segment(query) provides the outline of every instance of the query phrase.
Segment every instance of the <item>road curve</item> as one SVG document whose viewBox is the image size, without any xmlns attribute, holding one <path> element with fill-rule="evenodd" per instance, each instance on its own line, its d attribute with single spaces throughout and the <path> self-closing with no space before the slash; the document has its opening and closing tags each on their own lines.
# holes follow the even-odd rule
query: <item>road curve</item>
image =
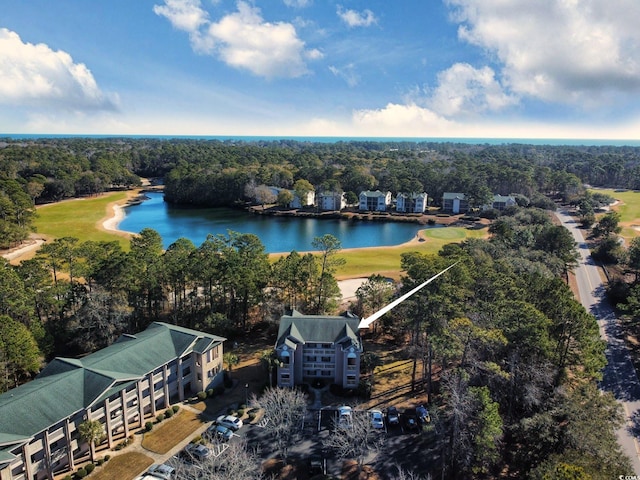
<svg viewBox="0 0 640 480">
<path fill-rule="evenodd" d="M 578 266 L 575 271 L 580 300 L 585 309 L 594 315 L 598 322 L 601 337 L 607 342 L 606 354 L 607 364 L 603 371 L 603 379 L 600 386 L 602 390 L 612 392 L 623 407 L 626 419 L 625 425 L 617 431 L 618 442 L 631 460 L 635 472 L 628 472 L 640 476 L 640 383 L 628 349 L 625 343 L 624 335 L 613 309 L 606 299 L 605 290 L 599 269 L 591 257 L 590 251 L 576 222 L 566 211 L 557 211 L 556 216 L 572 234 L 576 242 L 580 257 Z"/>
</svg>

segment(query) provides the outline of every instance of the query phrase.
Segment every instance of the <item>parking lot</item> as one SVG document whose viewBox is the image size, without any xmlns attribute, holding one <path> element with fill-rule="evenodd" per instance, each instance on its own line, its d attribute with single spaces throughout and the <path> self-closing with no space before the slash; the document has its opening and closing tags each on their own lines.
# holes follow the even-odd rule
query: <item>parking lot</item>
<svg viewBox="0 0 640 480">
<path fill-rule="evenodd" d="M 408 428 L 410 418 L 416 418 L 415 409 L 399 409 L 397 424 L 389 424 L 386 409 L 382 408 L 384 414 L 384 423 L 377 433 L 380 435 L 380 449 L 366 457 L 366 463 L 373 465 L 376 471 L 384 478 L 393 478 L 397 472 L 396 465 L 408 471 L 418 472 L 423 475 L 436 471 L 440 464 L 440 445 L 434 428 L 429 424 Z M 305 468 L 320 468 L 328 474 L 339 476 L 342 470 L 343 460 L 337 457 L 327 445 L 327 441 L 337 427 L 338 409 L 335 405 L 315 410 L 307 410 L 303 419 L 297 427 L 293 444 L 288 453 L 288 461 L 293 464 L 305 465 Z M 207 454 L 223 462 L 229 447 L 235 443 L 244 442 L 249 450 L 258 452 L 263 461 L 280 456 L 276 448 L 270 433 L 265 427 L 269 419 L 263 418 L 254 423 L 246 423 L 224 439 L 214 438 L 205 434 Z M 179 469 L 203 461 L 183 449 L 179 452 L 166 459 L 166 463 Z M 367 413 L 354 407 L 354 414 Z"/>
</svg>

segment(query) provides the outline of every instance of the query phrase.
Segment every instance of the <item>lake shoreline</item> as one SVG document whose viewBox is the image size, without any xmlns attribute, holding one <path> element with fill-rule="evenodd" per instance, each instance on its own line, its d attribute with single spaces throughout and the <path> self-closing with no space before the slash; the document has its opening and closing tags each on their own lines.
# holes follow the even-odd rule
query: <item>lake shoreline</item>
<svg viewBox="0 0 640 480">
<path fill-rule="evenodd" d="M 377 213 L 352 211 L 340 212 L 316 212 L 294 212 L 290 210 L 272 209 L 259 213 L 259 215 L 286 216 L 304 218 L 313 217 L 317 218 L 338 219 L 351 221 L 374 222 L 382 221 L 387 222 L 414 223 L 419 225 L 432 226 L 436 225 L 445 226 L 454 225 L 467 227 L 475 223 L 461 220 L 461 215 L 453 216 L 420 215 L 402 216 L 389 213 Z M 126 191 L 125 198 L 111 202 L 106 206 L 105 216 L 95 224 L 95 228 L 113 234 L 130 239 L 137 233 L 123 230 L 118 227 L 126 215 L 125 209 L 129 206 L 139 204 L 145 200 L 145 194 L 149 192 L 158 192 L 159 189 L 147 186 Z M 10 254 L 11 263 L 18 263 L 24 259 L 31 258 L 43 242 L 35 242 L 31 239 L 8 251 L 0 252 L 2 256 L 8 259 Z M 429 241 L 427 237 L 423 235 L 423 230 L 419 230 L 414 237 L 407 241 L 394 245 L 346 248 L 341 249 L 342 252 L 361 251 L 366 250 L 381 249 L 390 251 Z M 289 254 L 289 251 L 269 253 L 269 258 L 278 258 Z M 61 202 L 73 202 L 80 201 L 86 198 L 65 199 Z M 52 204 L 38 205 L 37 208 L 45 208 Z M 306 251 L 298 253 L 313 253 L 313 251 Z M 101 195 L 108 195 L 112 192 L 107 192 Z M 242 209 L 248 211 L 246 207 Z"/>
</svg>

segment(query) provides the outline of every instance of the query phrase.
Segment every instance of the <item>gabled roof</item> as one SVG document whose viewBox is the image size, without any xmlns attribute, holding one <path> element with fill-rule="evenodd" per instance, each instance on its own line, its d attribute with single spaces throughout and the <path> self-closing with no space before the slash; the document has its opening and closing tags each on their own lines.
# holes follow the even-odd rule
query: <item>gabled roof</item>
<svg viewBox="0 0 640 480">
<path fill-rule="evenodd" d="M 499 194 L 495 194 L 493 198 L 493 202 L 505 202 L 510 201 L 515 202 L 515 197 L 513 196 L 504 196 Z"/>
<path fill-rule="evenodd" d="M 27 439 L 54 424 L 101 401 L 137 381 L 160 366 L 191 352 L 203 353 L 210 346 L 223 342 L 224 338 L 155 321 L 143 332 L 133 335 L 123 335 L 114 344 L 80 359 L 56 358 L 47 365 L 34 380 L 0 395 L 0 444 L 17 443 L 22 439 Z"/>
<path fill-rule="evenodd" d="M 372 191 L 366 190 L 368 191 L 362 191 L 359 196 L 374 197 L 382 197 L 386 198 L 386 196 L 390 193 L 388 192 L 381 192 L 380 190 Z"/>
<path fill-rule="evenodd" d="M 444 192 L 443 195 L 443 199 L 445 200 L 456 199 L 464 200 L 465 198 L 465 194 L 463 193 L 448 192 Z"/>
<path fill-rule="evenodd" d="M 349 313 L 338 316 L 303 315 L 295 310 L 289 315 L 281 316 L 276 347 L 286 344 L 290 347 L 296 343 L 338 343 L 344 345 L 354 345 L 357 349 L 362 348 L 358 333 L 359 318 Z"/>
<path fill-rule="evenodd" d="M 410 193 L 400 192 L 397 194 L 397 198 L 416 199 L 421 198 L 425 198 L 427 197 L 427 193 L 421 192 L 423 193 L 415 193 L 417 192 Z"/>
</svg>

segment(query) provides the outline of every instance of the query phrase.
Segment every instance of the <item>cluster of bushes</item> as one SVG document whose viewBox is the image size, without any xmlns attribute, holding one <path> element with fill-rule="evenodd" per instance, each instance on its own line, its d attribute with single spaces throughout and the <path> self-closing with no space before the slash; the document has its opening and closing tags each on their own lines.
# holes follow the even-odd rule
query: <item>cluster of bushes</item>
<svg viewBox="0 0 640 480">
<path fill-rule="evenodd" d="M 197 398 L 202 401 L 206 399 L 207 398 L 211 398 L 217 395 L 221 395 L 223 394 L 225 390 L 225 386 L 221 385 L 217 386 L 218 387 L 207 389 L 206 391 L 202 391 L 197 394 Z"/>
<path fill-rule="evenodd" d="M 101 466 L 110 459 L 110 455 L 105 455 L 105 457 L 98 459 L 94 465 L 94 463 L 90 463 L 80 468 L 72 475 L 66 475 L 62 480 L 74 480 L 81 479 L 87 476 L 92 473 L 97 466 Z"/>
<path fill-rule="evenodd" d="M 120 450 L 124 448 L 130 444 L 134 441 L 134 437 L 135 436 L 131 435 L 130 436 L 123 440 L 123 441 L 116 445 L 115 450 Z"/>
<path fill-rule="evenodd" d="M 177 405 L 173 405 L 172 407 L 168 408 L 163 412 L 158 414 L 156 417 L 156 421 L 155 423 L 159 423 L 166 419 L 168 419 L 178 412 L 180 407 Z M 152 421 L 147 421 L 145 424 L 145 431 L 151 431 L 154 423 Z"/>
</svg>

